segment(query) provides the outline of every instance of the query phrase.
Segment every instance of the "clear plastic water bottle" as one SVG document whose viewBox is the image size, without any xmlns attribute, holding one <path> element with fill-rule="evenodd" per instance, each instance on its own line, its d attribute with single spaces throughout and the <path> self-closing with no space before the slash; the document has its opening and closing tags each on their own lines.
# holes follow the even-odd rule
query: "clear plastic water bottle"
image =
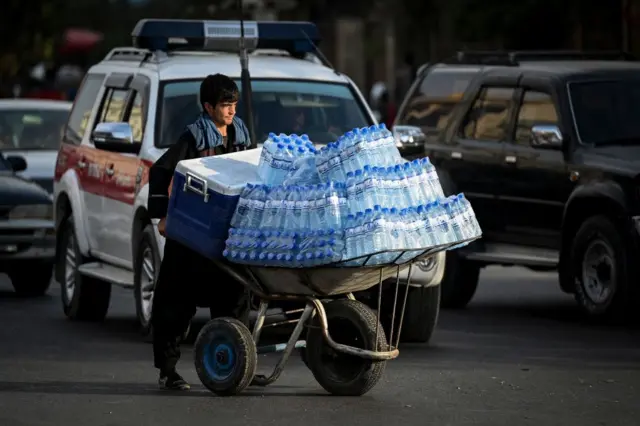
<svg viewBox="0 0 640 426">
<path fill-rule="evenodd" d="M 327 184 L 326 198 L 327 200 L 327 206 L 325 218 L 326 227 L 330 229 L 341 229 L 341 219 L 342 215 L 340 201 L 340 183 L 331 182 Z"/>
</svg>

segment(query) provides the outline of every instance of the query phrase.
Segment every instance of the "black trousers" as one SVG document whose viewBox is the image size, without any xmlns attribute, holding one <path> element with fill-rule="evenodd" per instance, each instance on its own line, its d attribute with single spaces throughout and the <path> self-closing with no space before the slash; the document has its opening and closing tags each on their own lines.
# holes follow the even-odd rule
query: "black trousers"
<svg viewBox="0 0 640 426">
<path fill-rule="evenodd" d="M 164 372 L 174 369 L 180 357 L 179 340 L 186 330 L 198 306 L 210 306 L 212 317 L 227 317 L 242 318 L 247 309 L 247 301 L 244 286 L 234 281 L 211 261 L 177 242 L 167 239 L 153 299 L 152 314 L 154 366 Z"/>
</svg>

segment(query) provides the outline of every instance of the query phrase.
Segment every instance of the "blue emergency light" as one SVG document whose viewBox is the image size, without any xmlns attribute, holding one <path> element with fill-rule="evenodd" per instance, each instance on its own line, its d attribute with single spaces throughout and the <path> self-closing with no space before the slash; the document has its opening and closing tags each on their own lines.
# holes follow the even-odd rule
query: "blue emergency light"
<svg viewBox="0 0 640 426">
<path fill-rule="evenodd" d="M 133 45 L 138 48 L 165 51 L 185 50 L 192 51 L 215 51 L 238 52 L 240 48 L 241 28 L 241 21 L 203 20 L 179 20 L 143 19 L 137 23 L 132 33 Z M 316 25 L 310 22 L 268 22 L 244 21 L 245 48 L 250 51 L 257 49 L 276 49 L 286 51 L 293 55 L 301 55 L 314 51 L 320 40 Z"/>
</svg>

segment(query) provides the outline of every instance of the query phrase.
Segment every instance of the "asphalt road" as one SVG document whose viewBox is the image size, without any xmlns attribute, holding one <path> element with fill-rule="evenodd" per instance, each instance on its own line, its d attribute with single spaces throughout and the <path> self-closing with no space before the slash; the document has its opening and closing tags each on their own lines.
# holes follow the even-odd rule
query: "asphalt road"
<svg viewBox="0 0 640 426">
<path fill-rule="evenodd" d="M 103 324 L 85 324 L 68 322 L 61 312 L 58 287 L 53 285 L 47 297 L 29 301 L 13 297 L 7 280 L 0 279 L 0 426 L 74 425 L 89 426 L 303 425 L 307 426 L 386 425 L 542 425 L 608 425 L 623 426 L 640 424 L 640 331 L 633 328 L 591 325 L 582 320 L 569 296 L 559 293 L 554 275 L 529 273 L 525 270 L 493 268 L 483 272 L 479 293 L 466 312 L 444 312 L 431 345 L 404 345 L 399 358 L 389 363 L 383 380 L 371 393 L 359 398 L 327 397 L 297 356 L 291 360 L 279 382 L 265 389 L 252 388 L 240 397 L 224 398 L 214 397 L 200 385 L 193 368 L 191 348 L 186 347 L 180 369 L 193 385 L 192 392 L 173 394 L 156 390 L 156 373 L 151 365 L 151 346 L 141 341 L 135 329 L 132 296 L 124 291 L 114 291 L 109 319 Z M 271 355 L 260 359 L 265 364 L 275 362 Z"/>
</svg>

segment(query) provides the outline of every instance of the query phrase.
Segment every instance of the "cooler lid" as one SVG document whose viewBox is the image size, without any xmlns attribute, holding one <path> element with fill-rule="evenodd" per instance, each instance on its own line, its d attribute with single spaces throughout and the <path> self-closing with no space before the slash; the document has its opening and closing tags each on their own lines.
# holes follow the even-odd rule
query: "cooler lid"
<svg viewBox="0 0 640 426">
<path fill-rule="evenodd" d="M 232 196 L 239 195 L 248 183 L 261 183 L 258 173 L 258 166 L 262 149 L 263 148 L 259 147 L 254 149 L 215 156 L 180 161 L 176 168 L 176 172 L 185 175 L 188 173 L 197 177 L 206 180 L 208 188 L 220 194 Z"/>
</svg>

